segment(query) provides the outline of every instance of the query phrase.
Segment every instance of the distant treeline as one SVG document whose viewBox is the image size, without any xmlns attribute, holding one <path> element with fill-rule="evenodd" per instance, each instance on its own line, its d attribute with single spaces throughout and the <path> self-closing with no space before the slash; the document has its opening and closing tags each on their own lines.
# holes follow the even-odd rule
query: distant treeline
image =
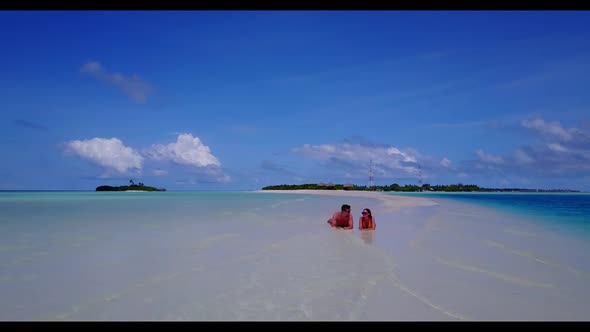
<svg viewBox="0 0 590 332">
<path fill-rule="evenodd" d="M 575 190 L 551 189 L 553 190 L 533 189 L 507 188 L 482 188 L 476 185 L 465 184 L 437 185 L 423 184 L 422 186 L 412 185 L 407 185 L 401 186 L 396 183 L 386 186 L 359 186 L 351 184 L 311 184 L 289 185 L 286 184 L 262 187 L 262 190 L 339 190 L 362 191 L 384 191 L 407 192 L 435 191 L 440 192 L 580 192 Z"/>
<path fill-rule="evenodd" d="M 124 186 L 116 186 L 118 187 L 103 185 L 105 186 L 100 186 L 96 188 L 96 191 L 125 191 L 129 190 L 148 191 L 166 191 L 166 189 L 162 188 L 161 189 L 153 187 L 142 185 L 144 184 L 138 185 L 132 184 L 134 185 Z"/>
</svg>

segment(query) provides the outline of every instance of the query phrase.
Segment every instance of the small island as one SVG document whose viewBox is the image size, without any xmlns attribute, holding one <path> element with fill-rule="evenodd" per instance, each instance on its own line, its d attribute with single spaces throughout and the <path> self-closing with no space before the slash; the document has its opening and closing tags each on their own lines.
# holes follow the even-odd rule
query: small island
<svg viewBox="0 0 590 332">
<path fill-rule="evenodd" d="M 120 186 L 110 186 L 106 185 L 100 186 L 96 188 L 96 191 L 126 191 L 141 192 L 166 191 L 166 189 L 164 188 L 157 188 L 149 186 L 145 186 L 141 181 L 137 184 L 134 183 L 133 180 L 130 180 L 130 185 Z"/>
<path fill-rule="evenodd" d="M 390 185 L 378 186 L 359 186 L 349 183 L 345 184 L 321 183 L 317 184 L 309 183 L 310 184 L 290 185 L 286 184 L 262 187 L 262 190 L 338 190 L 361 191 L 408 192 L 565 192 L 576 193 L 581 191 L 565 189 L 534 189 L 512 188 L 484 188 L 470 184 L 466 185 L 461 183 L 448 185 L 436 185 L 424 184 L 420 186 L 414 185 L 407 185 L 401 186 L 396 183 Z"/>
</svg>

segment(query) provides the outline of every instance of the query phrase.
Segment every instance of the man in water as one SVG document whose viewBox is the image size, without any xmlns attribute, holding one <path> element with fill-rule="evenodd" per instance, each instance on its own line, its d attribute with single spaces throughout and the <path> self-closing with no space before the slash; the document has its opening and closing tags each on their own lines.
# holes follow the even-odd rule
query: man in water
<svg viewBox="0 0 590 332">
<path fill-rule="evenodd" d="M 353 229 L 353 218 L 351 212 L 351 206 L 347 204 L 342 204 L 340 212 L 335 212 L 331 218 L 327 222 L 333 227 L 341 228 L 346 229 Z"/>
</svg>

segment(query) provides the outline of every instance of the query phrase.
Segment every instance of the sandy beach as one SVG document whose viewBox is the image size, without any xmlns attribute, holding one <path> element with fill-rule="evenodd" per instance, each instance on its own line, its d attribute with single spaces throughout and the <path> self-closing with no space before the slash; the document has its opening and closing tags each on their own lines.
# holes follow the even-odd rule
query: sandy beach
<svg viewBox="0 0 590 332">
<path fill-rule="evenodd" d="M 302 194 L 315 195 L 339 197 L 362 198 L 377 199 L 383 203 L 387 211 L 395 211 L 403 208 L 439 205 L 435 202 L 426 198 L 397 196 L 385 195 L 381 192 L 359 191 L 331 190 L 259 190 L 258 193 L 272 193 L 295 194 Z"/>
<path fill-rule="evenodd" d="M 428 198 L 399 196 L 376 192 L 324 191 L 291 191 L 227 192 L 175 192 L 144 194 L 106 195 L 99 193 L 63 193 L 19 194 L 0 203 L 4 211 L 0 245 L 0 320 L 88 320 L 92 321 L 165 320 L 247 321 L 342 321 L 553 320 L 583 320 L 590 316 L 590 246 L 587 241 L 553 233 L 534 221 L 485 207 Z M 333 229 L 326 224 L 326 219 L 344 203 L 351 204 L 355 225 L 353 230 Z M 358 219 L 364 206 L 371 208 L 378 224 L 375 231 L 358 231 Z"/>
<path fill-rule="evenodd" d="M 590 276 L 590 266 L 583 262 L 589 258 L 585 253 L 589 247 L 587 242 L 550 233 L 529 220 L 487 208 L 448 202 L 440 203 L 428 198 L 389 195 L 379 192 L 319 190 L 285 190 L 281 191 L 259 191 L 289 194 L 302 194 L 337 197 L 344 203 L 352 202 L 354 211 L 359 208 L 358 198 L 378 200 L 381 204 L 373 205 L 378 227 L 374 234 L 355 230 L 352 236 L 370 245 L 384 260 L 382 264 L 390 267 L 385 279 L 380 281 L 365 300 L 362 315 L 354 316 L 359 319 L 394 320 L 583 320 L 590 312 L 584 307 L 589 301 L 580 294 L 590 294 L 584 285 Z M 358 216 L 358 211 L 355 215 L 355 229 Z M 354 257 L 351 264 L 356 264 Z"/>
</svg>

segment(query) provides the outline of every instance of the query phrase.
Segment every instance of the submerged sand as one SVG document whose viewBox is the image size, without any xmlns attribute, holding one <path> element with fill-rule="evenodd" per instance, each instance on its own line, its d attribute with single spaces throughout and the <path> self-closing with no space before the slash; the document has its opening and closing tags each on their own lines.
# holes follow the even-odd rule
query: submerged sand
<svg viewBox="0 0 590 332">
<path fill-rule="evenodd" d="M 356 252 L 348 257 L 350 265 L 347 273 L 360 276 L 361 289 L 360 298 L 352 302 L 352 310 L 346 318 L 357 320 L 584 320 L 590 317 L 590 289 L 586 286 L 590 279 L 590 244 L 584 239 L 551 232 L 543 225 L 519 216 L 479 206 L 429 198 L 397 196 L 376 192 L 305 190 L 268 191 L 269 193 L 302 194 L 343 197 L 342 202 L 351 202 L 356 205 L 355 198 L 368 198 L 378 200 L 383 205 L 375 204 L 373 212 L 377 219 L 377 231 L 353 231 L 333 230 L 352 241 L 349 249 Z M 369 245 L 357 253 L 356 238 Z M 374 259 L 381 262 L 381 268 L 369 263 Z M 356 229 L 358 212 L 354 217 Z"/>
<path fill-rule="evenodd" d="M 429 199 L 417 197 L 410 197 L 386 195 L 380 192 L 360 191 L 330 190 L 261 190 L 257 193 L 272 193 L 295 194 L 301 194 L 343 197 L 355 197 L 376 199 L 382 202 L 388 211 L 395 211 L 403 208 L 438 205 L 439 204 Z"/>
<path fill-rule="evenodd" d="M 46 209 L 27 209 L 27 216 L 39 221 L 34 227 L 17 232 L 0 242 L 0 320 L 185 320 L 242 321 L 246 320 L 327 321 L 351 320 L 366 321 L 517 320 L 586 320 L 590 315 L 590 245 L 587 240 L 553 232 L 536 221 L 482 207 L 432 198 L 395 196 L 377 192 L 325 191 L 298 190 L 294 191 L 265 191 L 249 194 L 186 194 L 155 196 L 140 199 L 116 200 L 110 205 L 101 205 L 104 200 L 95 201 L 77 214 L 67 215 L 67 227 L 52 227 L 60 222 L 43 219 L 52 214 Z M 324 221 L 344 203 L 351 204 L 355 225 L 353 230 L 333 229 Z M 363 207 L 370 207 L 378 223 L 375 231 L 358 231 L 358 218 Z M 8 228 L 21 225 L 4 220 L 4 235 Z"/>
</svg>

